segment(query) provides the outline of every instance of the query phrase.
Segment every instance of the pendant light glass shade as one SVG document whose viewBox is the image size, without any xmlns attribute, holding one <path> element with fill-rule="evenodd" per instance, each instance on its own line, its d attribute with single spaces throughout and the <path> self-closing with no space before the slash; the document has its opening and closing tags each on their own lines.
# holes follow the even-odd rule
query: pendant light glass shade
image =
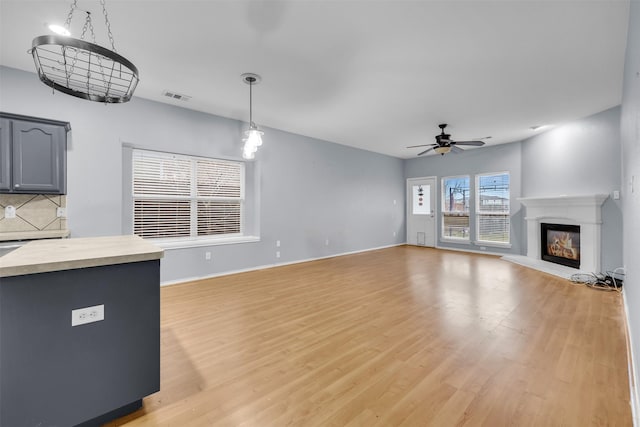
<svg viewBox="0 0 640 427">
<path fill-rule="evenodd" d="M 257 74 L 247 73 L 241 76 L 244 82 L 250 86 L 250 126 L 248 130 L 244 132 L 246 137 L 243 140 L 244 144 L 243 149 L 243 158 L 248 159 L 254 159 L 258 148 L 263 145 L 262 139 L 263 131 L 260 131 L 252 119 L 252 86 L 259 83 L 261 79 Z"/>
<path fill-rule="evenodd" d="M 245 146 L 245 147 L 243 150 L 243 158 L 249 160 L 254 159 L 255 157 L 255 152 L 258 150 L 253 151 Z"/>
<path fill-rule="evenodd" d="M 256 125 L 252 125 L 248 131 L 245 131 L 245 135 L 247 135 L 247 138 L 245 140 L 246 144 L 253 146 L 258 147 L 262 146 L 262 139 L 261 135 L 265 134 L 254 126 Z"/>
</svg>

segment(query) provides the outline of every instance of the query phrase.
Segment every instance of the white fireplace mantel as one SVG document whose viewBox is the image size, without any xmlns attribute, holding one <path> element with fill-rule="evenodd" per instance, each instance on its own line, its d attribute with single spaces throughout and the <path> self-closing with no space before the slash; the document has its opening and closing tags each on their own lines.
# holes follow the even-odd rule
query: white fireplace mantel
<svg viewBox="0 0 640 427">
<path fill-rule="evenodd" d="M 608 197 L 608 194 L 592 194 L 594 195 L 572 196 L 530 197 L 516 199 L 526 207 L 527 235 L 527 257 L 536 260 L 541 260 L 541 223 L 580 225 L 580 271 L 587 272 L 600 272 L 601 262 L 601 206 Z"/>
</svg>

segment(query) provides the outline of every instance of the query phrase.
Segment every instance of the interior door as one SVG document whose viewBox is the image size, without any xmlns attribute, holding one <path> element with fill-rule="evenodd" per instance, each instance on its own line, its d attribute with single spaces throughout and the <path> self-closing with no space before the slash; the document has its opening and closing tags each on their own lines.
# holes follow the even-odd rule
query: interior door
<svg viewBox="0 0 640 427">
<path fill-rule="evenodd" d="M 407 180 L 407 244 L 421 246 L 435 247 L 436 237 L 435 203 L 436 185 L 436 177 L 426 177 L 424 178 L 411 178 Z"/>
</svg>

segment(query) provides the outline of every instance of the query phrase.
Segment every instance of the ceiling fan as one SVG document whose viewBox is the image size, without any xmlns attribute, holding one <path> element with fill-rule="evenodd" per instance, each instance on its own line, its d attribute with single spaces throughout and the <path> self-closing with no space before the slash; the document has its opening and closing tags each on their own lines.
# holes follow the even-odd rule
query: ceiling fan
<svg viewBox="0 0 640 427">
<path fill-rule="evenodd" d="M 459 145 L 474 146 L 482 146 L 486 143 L 482 141 L 454 141 L 450 139 L 451 135 L 449 134 L 445 134 L 444 130 L 447 126 L 447 124 L 440 124 L 441 133 L 435 136 L 437 142 L 433 144 L 426 144 L 410 146 L 406 148 L 412 148 L 430 146 L 427 150 L 418 153 L 418 156 L 425 154 L 432 150 L 439 154 L 443 155 L 450 152 L 457 153 L 465 151 L 458 147 Z"/>
</svg>

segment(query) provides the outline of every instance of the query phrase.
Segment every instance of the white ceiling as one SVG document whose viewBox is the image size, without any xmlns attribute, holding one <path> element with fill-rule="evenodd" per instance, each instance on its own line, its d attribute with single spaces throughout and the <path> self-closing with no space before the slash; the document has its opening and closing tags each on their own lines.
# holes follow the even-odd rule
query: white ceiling
<svg viewBox="0 0 640 427">
<path fill-rule="evenodd" d="M 532 136 L 531 126 L 577 119 L 620 104 L 629 1 L 521 1 L 418 1 L 388 0 L 194 1 L 106 0 L 117 51 L 139 67 L 141 81 L 135 95 L 239 120 L 248 121 L 248 86 L 241 81 L 242 72 L 260 73 L 264 81 L 254 88 L 254 120 L 260 127 L 271 127 L 402 158 L 414 157 L 421 149 L 405 149 L 410 145 L 432 143 L 439 123 L 447 122 L 453 139 L 462 140 L 490 136 L 488 144 L 511 142 Z M 44 23 L 64 23 L 71 1 L 0 0 L 0 64 L 34 72 L 35 68 L 28 50 L 34 37 L 50 33 Z M 99 0 L 78 0 L 78 7 L 92 12 L 98 43 L 108 46 Z M 189 102 L 175 101 L 162 96 L 164 89 L 192 96 Z M 76 12 L 70 30 L 79 35 L 85 14 Z"/>
</svg>

